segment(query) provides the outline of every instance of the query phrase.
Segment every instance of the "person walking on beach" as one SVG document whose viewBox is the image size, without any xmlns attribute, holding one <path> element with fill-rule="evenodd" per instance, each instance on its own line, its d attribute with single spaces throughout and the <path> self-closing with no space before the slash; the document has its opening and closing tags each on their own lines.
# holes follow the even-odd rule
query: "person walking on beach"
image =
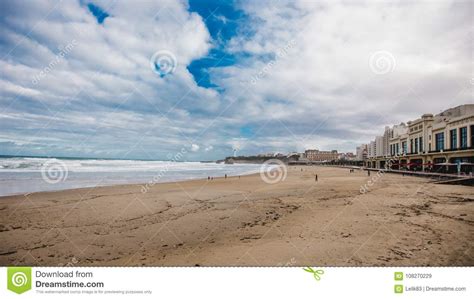
<svg viewBox="0 0 474 299">
<path fill-rule="evenodd" d="M 227 174 L 225 174 L 225 179 L 227 179 Z"/>
<path fill-rule="evenodd" d="M 319 181 L 318 180 L 318 175 L 316 173 L 315 178 L 315 182 Z"/>
<path fill-rule="evenodd" d="M 370 170 L 368 170 L 368 176 L 370 176 Z"/>
</svg>

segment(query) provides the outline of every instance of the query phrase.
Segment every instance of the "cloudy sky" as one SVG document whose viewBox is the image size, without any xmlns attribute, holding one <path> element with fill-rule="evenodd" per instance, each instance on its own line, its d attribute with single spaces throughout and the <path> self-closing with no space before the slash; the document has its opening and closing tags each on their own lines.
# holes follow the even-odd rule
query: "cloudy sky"
<svg viewBox="0 0 474 299">
<path fill-rule="evenodd" d="M 167 159 L 184 149 L 186 160 L 217 159 L 232 155 L 234 148 L 241 154 L 299 151 L 309 148 L 327 150 L 354 151 L 357 144 L 368 141 L 382 132 L 384 126 L 414 119 L 425 113 L 437 113 L 450 107 L 473 102 L 474 85 L 473 44 L 473 1 L 389 1 L 226 1 L 220 0 L 100 1 L 10 1 L 0 1 L 0 154 L 119 158 Z"/>
</svg>

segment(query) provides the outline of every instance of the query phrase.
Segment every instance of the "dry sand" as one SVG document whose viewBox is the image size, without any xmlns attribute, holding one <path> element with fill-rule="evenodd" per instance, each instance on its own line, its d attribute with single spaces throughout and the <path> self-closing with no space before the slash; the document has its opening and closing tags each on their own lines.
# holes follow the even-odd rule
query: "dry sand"
<svg viewBox="0 0 474 299">
<path fill-rule="evenodd" d="M 184 265 L 188 266 L 239 265 L 297 266 L 306 265 L 349 266 L 473 266 L 474 191 L 473 187 L 432 184 L 426 179 L 389 174 L 385 174 L 364 194 L 360 194 L 360 186 L 368 181 L 367 173 L 362 171 L 350 173 L 348 169 L 317 167 L 290 167 L 286 181 L 268 185 L 258 175 L 172 183 L 156 184 L 144 195 L 139 184 L 38 193 L 0 198 L 0 265 L 110 265 L 114 266 L 147 265 Z M 314 173 L 319 174 L 319 182 L 314 181 Z"/>
</svg>

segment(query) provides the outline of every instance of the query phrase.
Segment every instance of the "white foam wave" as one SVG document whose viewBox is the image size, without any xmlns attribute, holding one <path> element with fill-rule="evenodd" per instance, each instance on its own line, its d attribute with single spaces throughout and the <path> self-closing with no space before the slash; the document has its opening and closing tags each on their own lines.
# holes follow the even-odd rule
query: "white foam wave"
<svg viewBox="0 0 474 299">
<path fill-rule="evenodd" d="M 0 172 L 36 172 L 41 171 L 42 166 L 48 161 L 60 161 L 66 166 L 69 171 L 76 172 L 94 172 L 147 171 L 159 171 L 164 169 L 171 170 L 200 170 L 223 169 L 223 164 L 210 163 L 190 162 L 151 161 L 133 160 L 107 160 L 93 159 L 87 160 L 83 159 L 79 159 L 33 158 L 4 158 L 0 160 Z"/>
</svg>

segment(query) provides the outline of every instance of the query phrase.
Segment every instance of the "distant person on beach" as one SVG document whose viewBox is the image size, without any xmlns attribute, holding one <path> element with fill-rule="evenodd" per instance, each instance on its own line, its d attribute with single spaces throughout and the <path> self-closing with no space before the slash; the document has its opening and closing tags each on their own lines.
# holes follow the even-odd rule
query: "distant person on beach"
<svg viewBox="0 0 474 299">
<path fill-rule="evenodd" d="M 225 174 L 225 179 L 227 179 L 227 174 Z"/>
<path fill-rule="evenodd" d="M 208 180 L 210 180 L 210 176 L 208 176 Z"/>
<path fill-rule="evenodd" d="M 318 180 L 318 175 L 316 173 L 315 178 L 316 183 Z"/>
<path fill-rule="evenodd" d="M 370 170 L 368 170 L 368 176 L 370 176 Z"/>
</svg>

